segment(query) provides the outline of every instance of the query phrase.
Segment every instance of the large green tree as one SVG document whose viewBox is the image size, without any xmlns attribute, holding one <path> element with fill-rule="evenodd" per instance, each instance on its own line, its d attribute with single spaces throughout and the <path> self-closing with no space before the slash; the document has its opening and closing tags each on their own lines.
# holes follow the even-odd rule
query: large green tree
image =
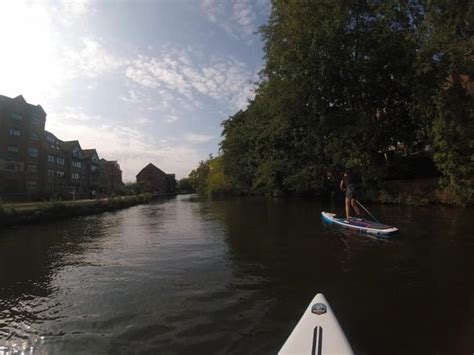
<svg viewBox="0 0 474 355">
<path fill-rule="evenodd" d="M 265 63 L 256 97 L 246 111 L 238 113 L 224 123 L 224 139 L 222 143 L 226 171 L 233 179 L 247 188 L 261 188 L 270 190 L 305 191 L 321 189 L 329 172 L 340 166 L 359 167 L 365 178 L 380 176 L 381 167 L 376 165 L 376 157 L 399 141 L 410 143 L 414 138 L 418 122 L 409 115 L 412 94 L 410 88 L 414 78 L 413 65 L 416 53 L 415 23 L 418 19 L 420 9 L 410 3 L 401 4 L 397 1 L 347 1 L 343 2 L 304 0 L 296 2 L 275 0 L 272 4 L 272 12 L 268 24 L 261 29 L 265 45 Z"/>
<path fill-rule="evenodd" d="M 431 105 L 425 105 L 425 110 L 431 117 L 431 130 L 434 152 L 434 161 L 445 176 L 444 182 L 446 187 L 457 195 L 461 202 L 472 201 L 474 197 L 474 91 L 473 83 L 474 73 L 474 2 L 457 0 L 449 1 L 429 1 L 426 11 L 426 20 L 421 34 L 424 40 L 421 52 L 422 56 L 419 62 L 421 69 L 430 74 L 435 85 L 424 89 L 431 95 L 428 101 Z"/>
</svg>

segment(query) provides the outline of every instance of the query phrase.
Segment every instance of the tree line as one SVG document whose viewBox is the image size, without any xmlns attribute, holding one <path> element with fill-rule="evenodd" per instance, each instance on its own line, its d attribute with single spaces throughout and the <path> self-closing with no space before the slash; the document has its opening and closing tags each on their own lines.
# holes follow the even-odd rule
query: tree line
<svg viewBox="0 0 474 355">
<path fill-rule="evenodd" d="M 440 184 L 467 201 L 474 201 L 474 89 L 473 85 L 474 53 L 474 2 L 466 0 L 410 1 L 349 0 L 343 1 L 321 0 L 273 0 L 270 19 L 259 31 L 264 42 L 265 61 L 255 93 L 245 110 L 238 111 L 224 121 L 219 155 L 202 162 L 189 174 L 188 181 L 199 193 L 275 194 L 296 193 L 321 193 L 332 187 L 343 169 L 350 167 L 358 172 L 364 189 L 378 189 L 387 178 L 395 147 L 402 145 L 427 152 L 441 175 Z"/>
</svg>

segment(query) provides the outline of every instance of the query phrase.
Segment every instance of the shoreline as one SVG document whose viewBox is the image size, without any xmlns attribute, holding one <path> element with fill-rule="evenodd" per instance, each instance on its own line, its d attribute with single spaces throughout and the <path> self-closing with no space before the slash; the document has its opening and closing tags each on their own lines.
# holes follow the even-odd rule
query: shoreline
<svg viewBox="0 0 474 355">
<path fill-rule="evenodd" d="M 440 205 L 454 207 L 468 207 L 474 205 L 474 201 L 467 196 L 461 197 L 447 188 L 440 187 L 437 177 L 432 179 L 421 179 L 397 180 L 387 181 L 379 191 L 361 195 L 368 202 L 387 204 L 410 205 L 427 206 L 433 206 Z"/>
<path fill-rule="evenodd" d="M 114 211 L 142 204 L 146 204 L 159 197 L 165 197 L 145 193 L 140 195 L 119 196 L 93 200 L 62 201 L 30 202 L 0 205 L 0 228 L 7 227 L 53 221 Z M 361 201 L 379 204 L 425 206 L 445 206 L 461 208 L 474 205 L 474 201 L 462 201 L 449 191 L 439 188 L 438 179 L 414 179 L 409 180 L 399 180 L 387 181 L 379 191 L 361 191 L 360 197 Z M 247 196 L 235 194 L 229 194 L 220 198 L 242 198 Z M 286 198 L 292 196 L 290 195 L 273 196 L 273 197 Z M 211 199 L 218 198 L 218 196 L 210 196 Z M 319 199 L 324 198 L 323 196 L 313 197 Z"/>
<path fill-rule="evenodd" d="M 91 200 L 65 201 L 57 201 L 33 203 L 13 204 L 0 205 L 0 228 L 7 227 L 45 222 L 48 221 L 62 220 L 75 217 L 91 215 L 118 210 L 142 204 L 148 203 L 157 197 L 150 194 L 143 194 L 139 195 L 110 197 L 105 199 Z"/>
</svg>

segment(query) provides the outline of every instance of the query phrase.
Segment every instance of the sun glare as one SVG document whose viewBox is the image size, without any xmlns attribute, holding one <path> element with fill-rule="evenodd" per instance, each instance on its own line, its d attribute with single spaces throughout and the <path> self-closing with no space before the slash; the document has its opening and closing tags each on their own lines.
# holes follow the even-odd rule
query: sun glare
<svg viewBox="0 0 474 355">
<path fill-rule="evenodd" d="M 61 80 L 63 68 L 60 62 L 60 45 L 58 35 L 53 26 L 53 15 L 49 13 L 46 3 L 37 3 L 17 1 L 0 2 L 0 41 L 4 50 L 0 58 L 0 92 L 8 96 L 26 95 L 31 102 L 43 102 L 49 97 L 54 96 L 54 89 Z"/>
</svg>

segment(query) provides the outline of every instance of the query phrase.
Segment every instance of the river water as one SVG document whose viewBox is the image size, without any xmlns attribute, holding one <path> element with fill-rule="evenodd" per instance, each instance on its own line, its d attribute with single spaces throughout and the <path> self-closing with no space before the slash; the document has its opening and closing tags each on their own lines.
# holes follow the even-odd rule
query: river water
<svg viewBox="0 0 474 355">
<path fill-rule="evenodd" d="M 324 292 L 357 354 L 472 354 L 474 350 L 474 237 L 472 226 L 474 210 L 440 207 L 368 206 L 378 218 L 401 229 L 401 236 L 387 241 L 349 234 L 323 224 L 320 217 L 321 210 L 333 210 L 337 207 L 308 199 L 275 199 L 253 198 L 201 202 L 190 195 L 114 212 L 56 222 L 0 230 L 0 354 L 20 352 L 47 354 L 149 353 L 154 354 L 276 354 L 316 292 Z"/>
</svg>

